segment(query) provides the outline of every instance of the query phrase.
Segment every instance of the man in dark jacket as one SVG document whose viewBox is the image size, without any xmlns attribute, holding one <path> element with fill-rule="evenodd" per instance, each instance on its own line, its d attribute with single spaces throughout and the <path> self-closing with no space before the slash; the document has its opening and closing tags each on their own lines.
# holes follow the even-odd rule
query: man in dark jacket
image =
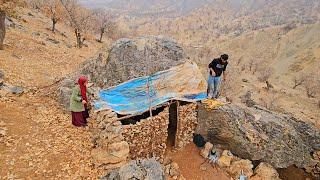
<svg viewBox="0 0 320 180">
<path fill-rule="evenodd" d="M 208 98 L 216 99 L 218 97 L 220 82 L 221 84 L 221 76 L 223 76 L 223 80 L 227 79 L 226 78 L 226 73 L 225 73 L 227 65 L 228 65 L 228 58 L 229 58 L 227 54 L 224 54 L 220 56 L 220 58 L 213 59 L 213 60 L 208 66 L 210 74 L 209 73 L 208 82 L 208 87 L 207 94 Z"/>
</svg>

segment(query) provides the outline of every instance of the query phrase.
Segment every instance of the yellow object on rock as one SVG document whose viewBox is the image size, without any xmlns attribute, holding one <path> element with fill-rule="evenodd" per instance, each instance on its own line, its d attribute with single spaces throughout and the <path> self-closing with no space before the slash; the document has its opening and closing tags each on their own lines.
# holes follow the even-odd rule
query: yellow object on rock
<svg viewBox="0 0 320 180">
<path fill-rule="evenodd" d="M 205 108 L 210 109 L 215 109 L 219 108 L 219 107 L 224 105 L 224 103 L 214 99 L 205 99 L 207 100 L 203 100 L 202 103 L 205 104 Z"/>
</svg>

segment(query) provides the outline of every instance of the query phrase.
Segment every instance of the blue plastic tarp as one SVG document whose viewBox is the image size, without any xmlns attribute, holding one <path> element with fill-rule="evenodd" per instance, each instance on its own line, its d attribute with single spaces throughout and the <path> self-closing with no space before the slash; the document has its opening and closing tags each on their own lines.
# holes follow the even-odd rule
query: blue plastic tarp
<svg viewBox="0 0 320 180">
<path fill-rule="evenodd" d="M 149 76 L 134 79 L 109 89 L 101 90 L 99 94 L 100 98 L 99 100 L 95 102 L 95 108 L 99 110 L 106 109 L 110 109 L 119 114 L 130 115 L 142 113 L 148 111 L 150 107 L 155 107 L 171 100 L 178 100 L 190 102 L 194 102 L 202 100 L 206 98 L 206 82 L 196 64 L 187 62 L 179 66 L 174 67 L 168 70 L 159 72 Z"/>
</svg>

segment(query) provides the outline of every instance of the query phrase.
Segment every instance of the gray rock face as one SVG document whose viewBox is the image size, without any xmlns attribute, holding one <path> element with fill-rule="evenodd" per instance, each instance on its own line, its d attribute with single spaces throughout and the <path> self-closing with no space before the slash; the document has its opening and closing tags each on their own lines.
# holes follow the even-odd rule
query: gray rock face
<svg viewBox="0 0 320 180">
<path fill-rule="evenodd" d="M 276 168 L 286 168 L 293 164 L 301 168 L 310 167 L 314 166 L 314 162 L 311 156 L 312 152 L 320 149 L 320 133 L 313 126 L 288 116 L 274 113 L 263 109 L 256 106 L 252 107 L 242 107 L 235 105 L 225 105 L 216 110 L 208 110 L 201 104 L 198 111 L 199 123 L 197 131 L 205 137 L 211 142 L 215 144 L 219 144 L 223 145 L 225 149 L 229 149 L 238 156 L 244 158 L 254 160 L 259 160 L 267 162 Z"/>
<path fill-rule="evenodd" d="M 61 104 L 65 107 L 68 108 L 70 103 L 70 98 L 72 93 L 72 89 L 67 87 L 60 87 L 58 90 L 58 97 L 60 104 Z"/>
<path fill-rule="evenodd" d="M 165 179 L 165 175 L 163 170 L 161 164 L 154 159 L 142 159 L 140 160 L 135 160 L 130 162 L 123 166 L 118 170 L 112 172 L 108 174 L 108 175 L 100 179 L 115 180 L 127 180 L 131 179 L 148 180 L 163 180 Z"/>
<path fill-rule="evenodd" d="M 155 72 L 165 70 L 182 63 L 185 56 L 182 48 L 173 41 L 162 37 L 141 37 L 133 40 L 129 39 L 121 39 L 115 42 L 109 50 L 105 49 L 102 51 L 108 51 L 108 57 L 104 59 L 103 54 L 93 62 L 85 64 L 81 74 L 88 75 L 93 83 L 98 84 L 102 87 L 106 87 L 113 86 L 131 79 L 155 73 Z"/>
</svg>

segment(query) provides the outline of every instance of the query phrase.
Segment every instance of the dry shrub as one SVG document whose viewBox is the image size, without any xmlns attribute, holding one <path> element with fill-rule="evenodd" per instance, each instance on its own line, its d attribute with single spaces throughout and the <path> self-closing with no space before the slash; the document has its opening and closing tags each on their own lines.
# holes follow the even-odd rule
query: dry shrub
<svg viewBox="0 0 320 180">
<path fill-rule="evenodd" d="M 319 93 L 320 85 L 320 80 L 316 77 L 318 76 L 313 75 L 309 75 L 308 77 L 307 75 L 303 84 L 304 87 L 306 91 L 308 97 L 311 98 L 315 98 L 318 93 Z"/>
<path fill-rule="evenodd" d="M 263 106 L 267 109 L 274 111 L 278 109 L 278 101 L 279 97 L 276 92 L 277 91 L 269 91 L 268 90 L 267 95 L 261 96 L 261 98 L 259 99 L 262 106 Z"/>
<path fill-rule="evenodd" d="M 303 85 L 304 81 L 305 83 L 306 77 L 305 75 L 301 73 L 301 74 L 294 76 L 292 80 L 293 80 L 294 84 L 295 85 L 291 88 L 295 89 L 299 86 Z"/>
<path fill-rule="evenodd" d="M 259 70 L 258 80 L 262 82 L 264 82 L 268 81 L 268 80 L 271 76 L 273 72 L 272 68 L 268 67 L 264 68 L 261 68 L 263 69 Z"/>
</svg>

